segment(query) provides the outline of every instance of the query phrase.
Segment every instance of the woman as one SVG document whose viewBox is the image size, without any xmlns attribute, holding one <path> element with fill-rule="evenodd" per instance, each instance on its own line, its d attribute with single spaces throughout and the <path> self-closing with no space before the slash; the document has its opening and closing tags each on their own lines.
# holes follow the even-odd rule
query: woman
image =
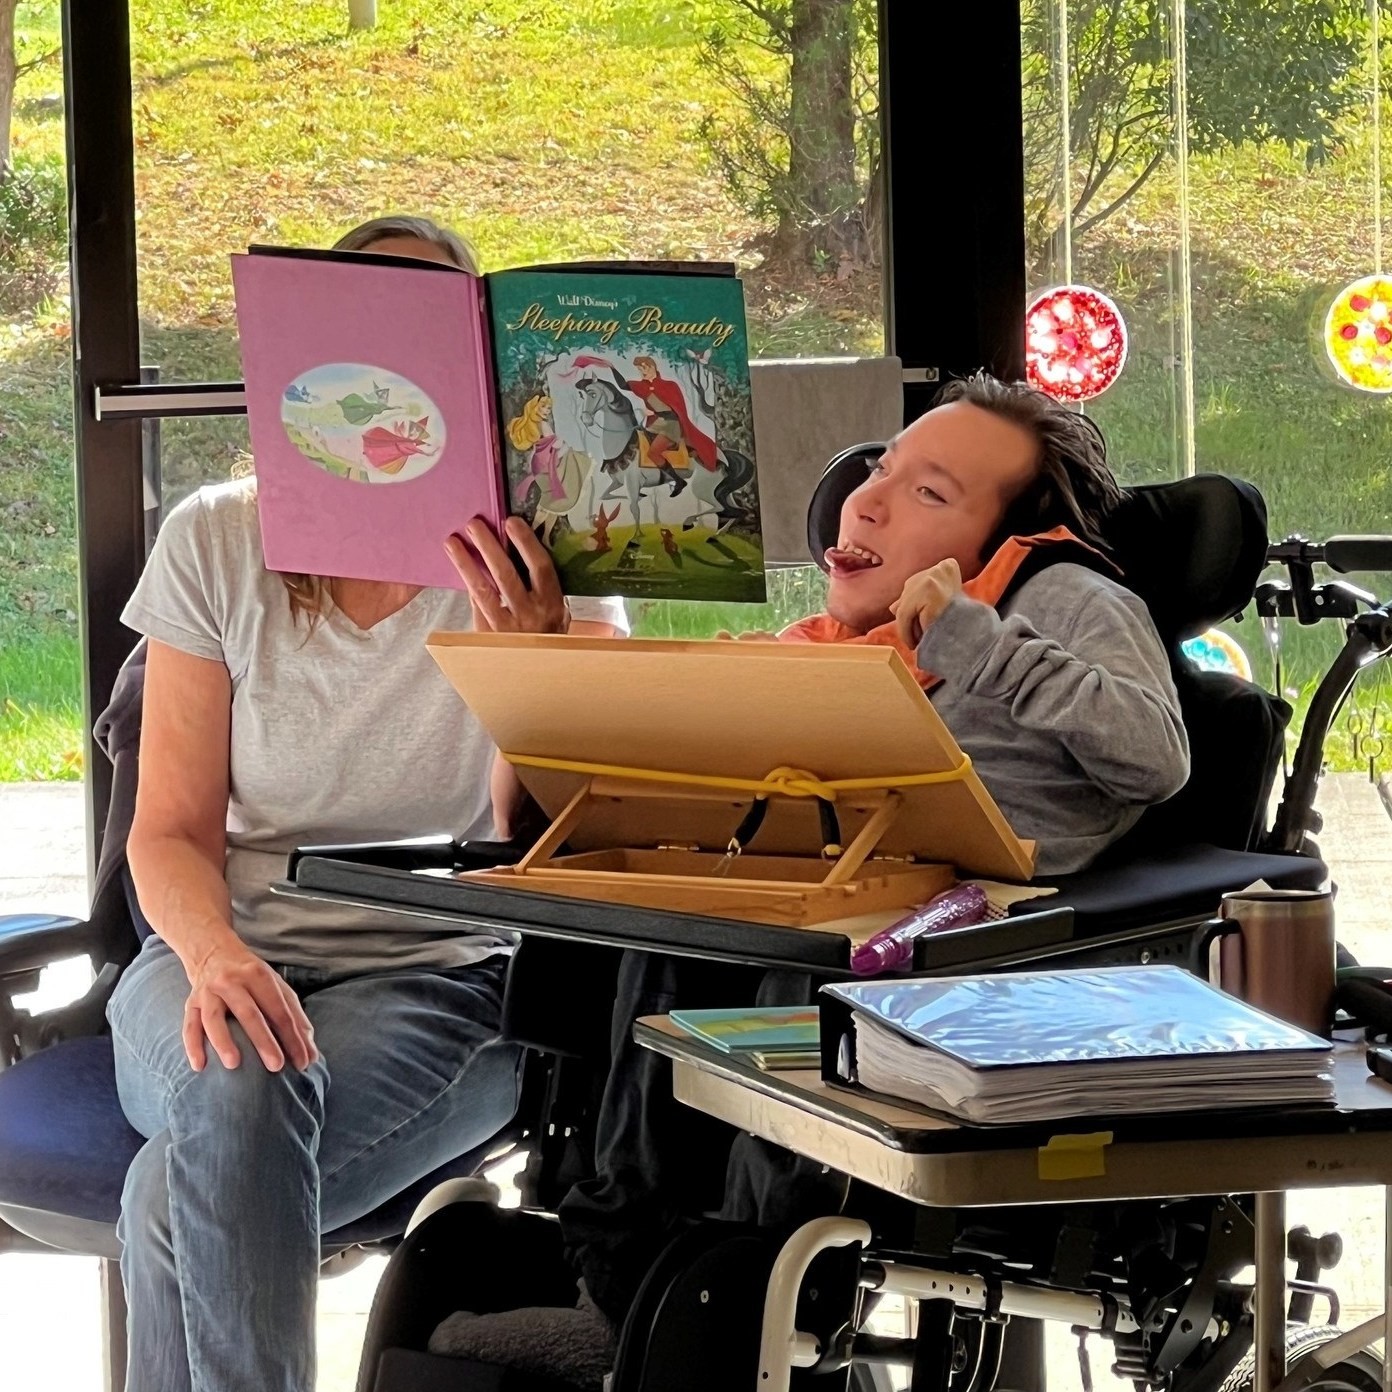
<svg viewBox="0 0 1392 1392">
<path fill-rule="evenodd" d="M 467 529 L 480 566 L 456 537 L 449 544 L 470 593 L 267 572 L 262 560 L 253 486 L 243 483 L 204 489 L 170 514 L 123 620 L 148 637 L 139 795 L 127 852 L 140 904 L 155 932 L 122 977 L 109 1007 L 122 1108 L 147 1140 L 127 1174 L 120 1224 L 129 1315 L 129 1392 L 312 1392 L 315 1373 L 313 1335 L 320 1234 L 350 1222 L 503 1127 L 516 1107 L 518 1054 L 496 1040 L 507 945 L 494 937 L 432 934 L 379 915 L 275 899 L 268 890 L 296 843 L 396 837 L 445 828 L 480 839 L 498 831 L 489 797 L 493 747 L 423 648 L 430 630 L 470 627 L 559 633 L 571 620 L 548 557 L 524 523 L 511 521 L 507 532 L 530 571 L 529 589 L 483 523 Z M 463 240 L 419 218 L 391 218 L 360 226 L 337 246 L 441 261 L 478 273 Z M 492 775 L 505 822 L 519 798 L 515 778 Z M 622 624 L 622 609 L 600 600 L 587 617 Z"/>
</svg>

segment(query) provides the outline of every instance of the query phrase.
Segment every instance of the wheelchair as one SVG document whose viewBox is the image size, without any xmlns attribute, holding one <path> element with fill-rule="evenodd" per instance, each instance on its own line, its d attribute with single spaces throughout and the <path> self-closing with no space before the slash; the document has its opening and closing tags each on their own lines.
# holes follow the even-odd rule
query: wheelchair
<svg viewBox="0 0 1392 1392">
<path fill-rule="evenodd" d="M 795 1368 L 772 1376 L 759 1348 L 764 1303 L 789 1235 L 704 1220 L 680 1235 L 652 1268 L 622 1329 L 609 1392 L 696 1392 L 738 1386 L 884 1392 L 892 1366 L 911 1370 L 913 1392 L 980 1392 L 1041 1385 L 1043 1321 L 1063 1321 L 1079 1337 L 1083 1387 L 1091 1389 L 1089 1336 L 1111 1342 L 1113 1371 L 1138 1387 L 1186 1392 L 1239 1392 L 1254 1380 L 1252 1287 L 1243 1277 L 1256 1249 L 1252 1196 L 966 1211 L 924 1209 L 853 1181 L 846 1204 L 794 1274 L 787 1328 L 801 1341 Z M 1189 783 L 1087 873 L 1058 879 L 1047 913 L 1071 918 L 1068 938 L 998 954 L 989 945 L 1013 920 L 984 931 L 978 968 L 1175 961 L 1206 974 L 1207 925 L 1223 895 L 1264 879 L 1275 888 L 1316 888 L 1327 878 L 1314 838 L 1320 824 L 1313 806 L 1328 731 L 1361 669 L 1392 654 L 1392 610 L 1342 580 L 1318 580 L 1315 569 L 1392 571 L 1392 538 L 1334 539 L 1322 546 L 1296 538 L 1268 548 L 1263 500 L 1248 485 L 1214 475 L 1130 490 L 1109 537 L 1127 584 L 1146 601 L 1171 655 L 1195 765 Z M 444 1205 L 416 1229 L 390 1258 L 369 1323 L 357 1392 L 554 1392 L 553 1380 L 431 1355 L 425 1347 L 434 1324 L 453 1311 L 573 1303 L 574 1288 L 555 1221 L 524 1208 L 508 1213 L 477 1204 Z M 1317 689 L 1271 828 L 1267 813 L 1291 712 L 1284 702 L 1234 674 L 1196 670 L 1181 654 L 1182 642 L 1250 607 L 1262 618 L 1345 622 L 1345 646 Z M 1339 1301 L 1322 1276 L 1340 1260 L 1341 1239 L 1296 1228 L 1286 1239 L 1295 1268 L 1287 1311 L 1289 1360 L 1323 1348 L 1338 1356 L 1308 1386 L 1370 1392 L 1381 1387 L 1381 1360 L 1338 1339 Z M 848 451 L 830 464 L 808 514 L 809 549 L 819 556 L 834 536 L 841 503 L 880 447 Z M 873 1315 L 889 1295 L 916 1305 L 917 1331 L 901 1338 L 872 1332 Z M 556 942 L 524 936 L 517 968 L 556 949 Z M 970 963 L 937 964 L 919 954 L 918 971 L 971 970 Z M 1260 581 L 1269 562 L 1286 567 L 1287 579 Z M 1015 923 L 1043 916 L 1027 903 Z"/>
</svg>

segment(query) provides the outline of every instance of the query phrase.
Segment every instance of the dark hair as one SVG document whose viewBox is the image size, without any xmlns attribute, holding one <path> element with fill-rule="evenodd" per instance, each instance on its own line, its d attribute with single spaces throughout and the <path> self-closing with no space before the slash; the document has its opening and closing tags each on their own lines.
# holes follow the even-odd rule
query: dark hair
<svg viewBox="0 0 1392 1392">
<path fill-rule="evenodd" d="M 982 553 L 987 556 L 1012 536 L 1029 536 L 1064 525 L 1081 541 L 1106 551 L 1103 527 L 1108 516 L 1121 499 L 1121 491 L 1107 459 L 1105 441 L 1099 428 L 1088 418 L 1024 382 L 1004 382 L 983 372 L 946 385 L 934 400 L 934 407 L 964 401 L 1030 431 L 1039 442 L 1039 467 L 1034 481 L 1008 506 L 1000 527 Z"/>
</svg>

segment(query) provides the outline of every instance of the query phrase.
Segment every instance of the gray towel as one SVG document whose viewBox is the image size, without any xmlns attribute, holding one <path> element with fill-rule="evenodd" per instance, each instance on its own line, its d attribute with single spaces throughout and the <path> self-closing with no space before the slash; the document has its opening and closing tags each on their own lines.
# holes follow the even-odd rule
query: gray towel
<svg viewBox="0 0 1392 1392">
<path fill-rule="evenodd" d="M 847 446 L 888 440 L 902 428 L 904 410 L 901 361 L 893 357 L 854 359 L 766 359 L 750 362 L 756 454 L 766 559 L 771 564 L 808 564 L 804 517 L 814 487 L 828 461 Z"/>
<path fill-rule="evenodd" d="M 582 1283 L 577 1308 L 538 1307 L 478 1315 L 462 1311 L 451 1315 L 436 1328 L 429 1341 L 430 1352 L 535 1374 L 546 1374 L 588 1392 L 597 1392 L 614 1363 L 616 1339 L 613 1327 L 593 1303 Z"/>
</svg>

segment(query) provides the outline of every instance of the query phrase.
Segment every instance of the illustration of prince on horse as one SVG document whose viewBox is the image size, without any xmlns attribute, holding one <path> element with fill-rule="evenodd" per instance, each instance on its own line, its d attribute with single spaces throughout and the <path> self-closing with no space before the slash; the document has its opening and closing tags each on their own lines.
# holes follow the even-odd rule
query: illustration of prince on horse
<svg viewBox="0 0 1392 1392">
<path fill-rule="evenodd" d="M 635 527 L 642 528 L 641 503 L 648 496 L 654 526 L 660 526 L 658 491 L 664 483 L 673 497 L 690 487 L 696 507 L 680 524 L 685 531 L 708 519 L 720 528 L 742 521 L 749 513 L 737 500 L 738 492 L 754 480 L 753 460 L 730 446 L 721 447 L 692 421 L 682 384 L 662 375 L 653 356 L 635 357 L 635 376 L 621 370 L 607 357 L 584 351 L 575 357 L 569 370 L 558 374 L 559 381 L 573 381 L 580 401 L 579 420 L 584 430 L 597 438 L 590 451 L 610 481 L 600 501 L 627 493 Z"/>
<path fill-rule="evenodd" d="M 678 382 L 662 376 L 655 360 L 648 356 L 636 356 L 633 361 L 639 377 L 627 380 L 612 364 L 596 358 L 577 359 L 576 366 L 602 366 L 607 369 L 619 389 L 637 397 L 646 411 L 640 442 L 640 467 L 655 468 L 671 485 L 670 496 L 677 497 L 688 485 L 681 473 L 690 471 L 693 455 L 703 469 L 713 472 L 719 467 L 716 442 L 692 423 L 682 388 Z"/>
</svg>

